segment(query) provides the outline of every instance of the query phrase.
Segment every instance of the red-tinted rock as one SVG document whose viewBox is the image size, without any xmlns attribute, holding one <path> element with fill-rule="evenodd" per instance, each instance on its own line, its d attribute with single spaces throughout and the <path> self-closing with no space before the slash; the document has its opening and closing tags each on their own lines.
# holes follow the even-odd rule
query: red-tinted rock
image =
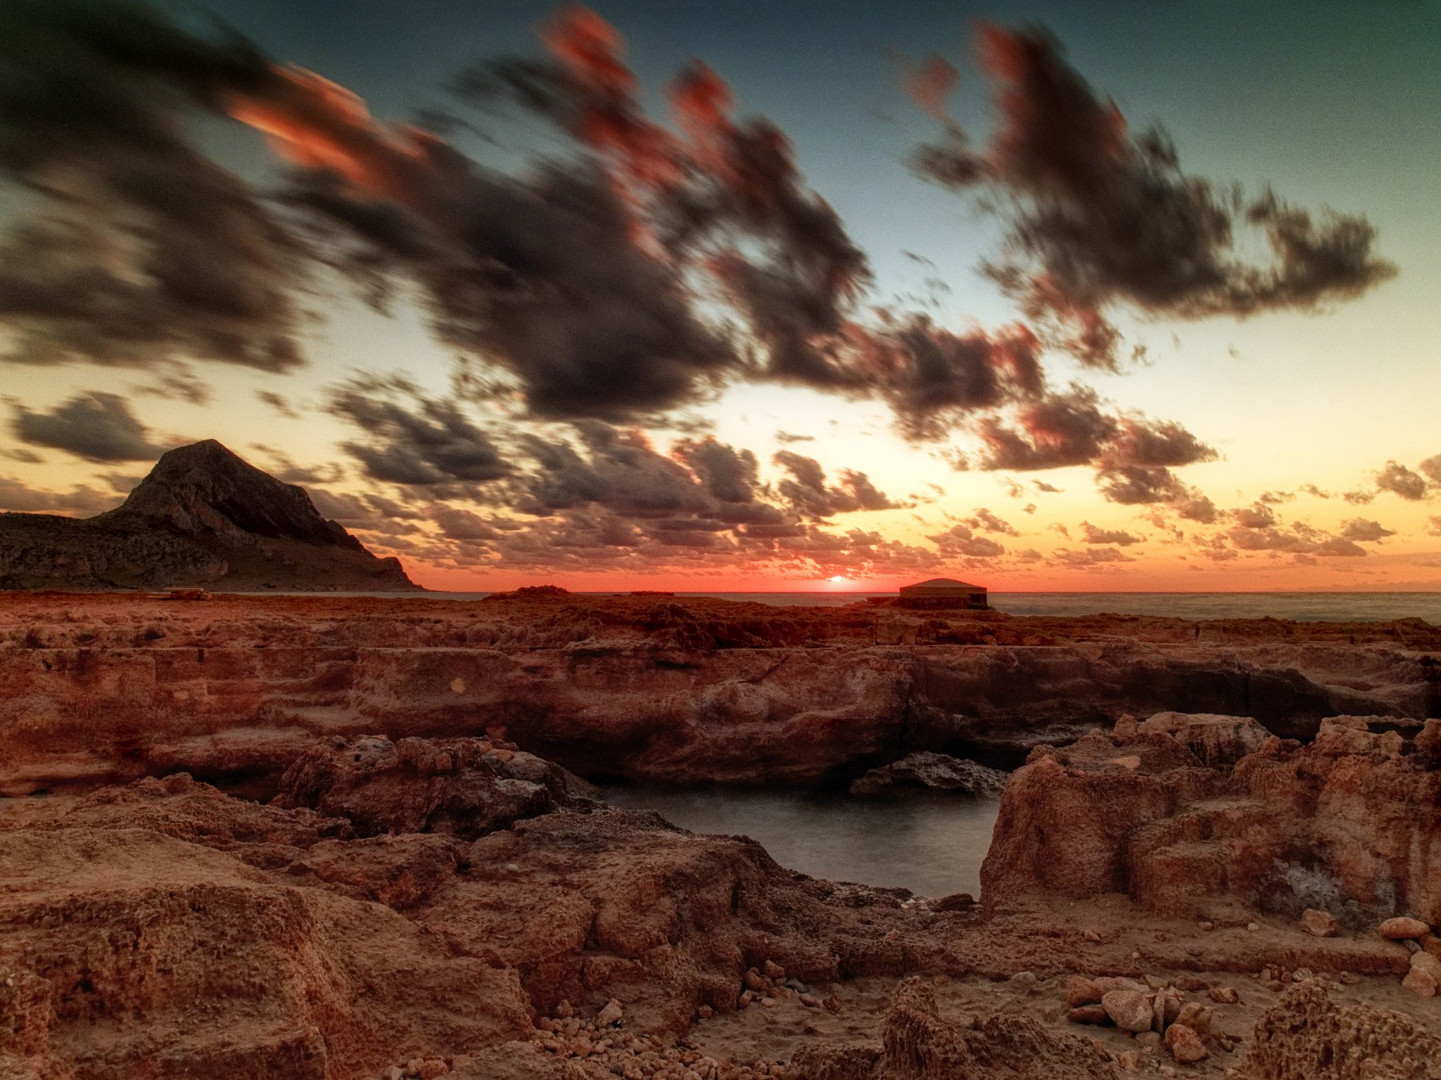
<svg viewBox="0 0 1441 1080">
<path fill-rule="evenodd" d="M 841 1047 L 812 1044 L 795 1053 L 785 1074 L 789 1080 L 889 1080 L 903 1077 L 907 1080 L 1053 1080 L 1059 1076 L 1081 1080 L 1115 1080 L 1112 1065 L 1089 1039 L 1051 1030 L 1025 1014 L 995 1014 L 977 1018 L 970 1026 L 955 1026 L 940 1019 L 931 987 L 917 980 L 908 980 L 897 989 L 892 1007 L 885 1019 L 882 1048 L 864 1045 Z"/>
<path fill-rule="evenodd" d="M 1301 928 L 1311 935 L 1318 937 L 1330 937 L 1336 935 L 1338 923 L 1335 917 L 1329 913 L 1321 910 L 1308 908 L 1303 912 L 1299 921 Z"/>
<path fill-rule="evenodd" d="M 1185 1024 L 1178 1022 L 1167 1028 L 1164 1039 L 1167 1048 L 1178 1063 L 1189 1064 L 1204 1060 L 1209 1055 L 1198 1034 Z"/>
<path fill-rule="evenodd" d="M 1441 912 L 1441 877 L 1430 870 L 1441 835 L 1441 820 L 1424 808 L 1441 804 L 1441 774 L 1412 754 L 1323 752 L 1273 738 L 1230 768 L 1205 768 L 1175 756 L 1190 753 L 1177 736 L 1146 733 L 1142 724 L 1133 740 L 1118 747 L 1113 737 L 1092 733 L 1063 749 L 1045 752 L 1015 774 L 1004 795 L 991 849 L 982 868 L 983 900 L 991 911 L 1049 895 L 1076 897 L 1107 891 L 1124 892 L 1156 914 L 1194 917 L 1219 898 L 1286 911 L 1298 917 L 1318 899 L 1382 913 L 1399 903 L 1434 921 Z M 1123 768 L 1116 762 L 1130 749 L 1143 760 L 1137 768 Z M 1420 937 L 1430 926 L 1411 920 L 1404 936 Z M 1327 919 L 1320 913 L 1306 916 L 1310 928 L 1324 930 Z M 1368 736 L 1350 720 L 1337 729 Z M 1167 727 L 1185 729 L 1179 718 L 1169 717 Z"/>
<path fill-rule="evenodd" d="M 1308 1080 L 1338 1080 L 1358 1074 L 1357 1062 L 1375 1062 L 1380 1075 L 1403 1076 L 1410 1080 L 1441 1080 L 1441 1039 L 1402 1013 L 1379 1010 L 1365 1005 L 1337 1006 L 1318 983 L 1306 982 L 1288 989 L 1281 1001 L 1258 1020 L 1240 1073 L 1263 1080 L 1304 1077 Z M 1412 1063 L 1408 1071 L 1400 1071 L 1404 1060 Z"/>
<path fill-rule="evenodd" d="M 1067 996 L 1067 1005 L 1073 1008 L 1100 1002 L 1102 995 L 1102 991 L 1093 980 L 1080 976 L 1072 976 L 1068 983 Z"/>
<path fill-rule="evenodd" d="M 1101 1003 L 1104 1010 L 1119 1029 L 1132 1032 L 1140 1032 L 1150 1030 L 1153 1025 L 1153 1003 L 1147 995 L 1135 991 L 1117 990 L 1103 995 Z"/>
<path fill-rule="evenodd" d="M 1400 940 L 1419 939 L 1430 933 L 1430 925 L 1415 918 L 1403 916 L 1388 919 L 1382 922 L 1377 929 L 1381 936 L 1393 940 Z"/>
<path fill-rule="evenodd" d="M 572 802 L 574 781 L 563 770 L 532 755 L 495 750 L 488 741 L 471 739 L 429 740 L 410 738 L 394 743 L 384 737 L 368 737 L 309 751 L 286 771 L 274 804 L 283 807 L 310 807 L 328 816 L 348 819 L 358 834 L 437 832 L 472 839 L 523 818 L 545 813 Z"/>
</svg>

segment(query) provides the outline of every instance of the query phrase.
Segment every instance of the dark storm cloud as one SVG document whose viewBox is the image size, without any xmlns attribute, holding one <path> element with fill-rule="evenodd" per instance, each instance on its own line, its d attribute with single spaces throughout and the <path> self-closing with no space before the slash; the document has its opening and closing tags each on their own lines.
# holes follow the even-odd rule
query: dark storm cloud
<svg viewBox="0 0 1441 1080">
<path fill-rule="evenodd" d="M 1167 468 L 1212 460 L 1216 453 L 1180 425 L 1108 412 L 1092 389 L 1074 384 L 1066 394 L 1050 394 L 1015 409 L 1015 428 L 994 417 L 983 420 L 977 425 L 988 450 L 980 462 L 985 469 L 1035 470 L 1078 465 L 1095 465 L 1100 470 L 1099 481 L 1106 496 L 1120 502 L 1154 502 L 1175 497 L 1182 489 Z"/>
<path fill-rule="evenodd" d="M 1016 415 L 1017 427 L 1013 428 L 996 419 L 988 418 L 980 423 L 980 435 L 989 448 L 983 460 L 983 468 L 1027 471 L 1090 464 L 1099 460 L 1105 449 L 1119 434 L 1120 428 L 1116 417 L 1104 411 L 1095 391 L 1074 384 L 1068 393 L 1052 395 L 1018 409 Z"/>
<path fill-rule="evenodd" d="M 1185 485 L 1168 468 L 1118 464 L 1104 466 L 1097 472 L 1097 486 L 1103 497 L 1109 501 L 1124 505 L 1171 503 L 1185 499 L 1188 493 Z"/>
<path fill-rule="evenodd" d="M 434 520 L 445 537 L 456 540 L 497 540 L 502 534 L 478 515 L 466 510 L 447 507 L 434 512 Z"/>
<path fill-rule="evenodd" d="M 874 487 L 866 474 L 847 469 L 840 470 L 838 485 L 827 485 L 823 468 L 817 460 L 787 451 L 778 451 L 772 459 L 790 474 L 790 478 L 779 482 L 776 489 L 798 512 L 815 518 L 826 518 L 838 513 L 897 509 L 905 505 L 894 501 Z"/>
<path fill-rule="evenodd" d="M 364 296 L 380 304 L 404 286 L 426 308 L 437 336 L 461 355 L 456 394 L 551 421 L 593 419 L 677 428 L 663 414 L 711 398 L 731 379 L 770 380 L 886 402 L 906 438 L 933 439 L 983 423 L 997 425 L 993 459 L 1032 469 L 1070 463 L 1165 467 L 1200 458 L 1201 444 L 1182 429 L 1097 416 L 1104 433 L 1007 443 L 1005 414 L 1022 408 L 1043 425 L 1046 413 L 1067 410 L 1066 397 L 1047 391 L 1037 336 L 1023 325 L 953 332 L 912 313 L 881 313 L 862 325 L 856 310 L 871 275 L 835 211 L 806 185 L 786 135 L 764 118 L 736 116 L 728 86 L 703 64 L 690 63 L 669 87 L 670 126 L 648 118 L 618 32 L 584 8 L 567 7 L 543 29 L 549 57 L 481 64 L 458 84 L 461 99 L 491 109 L 503 98 L 562 132 L 562 155 L 534 159 L 512 176 L 480 164 L 432 133 L 374 121 L 356 95 L 310 71 L 277 65 L 238 38 L 197 39 L 142 8 L 71 0 L 12 0 L 0 17 L 26 24 L 8 48 L 36 87 L 0 86 L 0 133 L 14 136 L 2 167 L 40 193 L 51 212 L 26 221 L 0 274 L 0 308 L 25 359 L 41 362 L 82 356 L 100 363 L 158 363 L 178 356 L 213 357 L 281 371 L 299 362 L 292 295 L 304 267 L 317 263 L 349 275 Z M 498 480 L 506 470 L 492 438 L 433 403 L 409 419 L 359 395 L 333 404 L 370 433 L 347 448 L 375 479 L 421 485 Z M 186 110 L 227 114 L 259 130 L 295 169 L 283 201 L 269 205 L 183 140 Z M 832 512 L 893 506 L 859 474 L 842 474 Z M 949 76 L 936 65 L 915 86 L 939 108 Z M 69 128 L 56 122 L 55 101 L 80 118 Z M 285 416 L 289 404 L 271 391 L 264 401 Z"/>
<path fill-rule="evenodd" d="M 46 413 L 33 412 L 22 406 L 14 406 L 10 427 L 13 435 L 25 443 L 59 449 L 93 462 L 154 461 L 164 452 L 164 447 L 151 442 L 148 429 L 131 411 L 125 399 L 115 394 L 97 392 L 77 395 Z"/>
<path fill-rule="evenodd" d="M 366 432 L 369 442 L 345 442 L 344 449 L 359 461 L 369 477 L 403 485 L 432 485 L 450 483 L 483 483 L 505 477 L 510 470 L 490 436 L 473 424 L 454 403 L 428 398 L 402 380 L 389 382 L 360 378 L 335 389 L 327 406 L 330 412 Z M 416 402 L 413 410 L 385 396 L 392 392 L 407 394 Z"/>
<path fill-rule="evenodd" d="M 1428 489 L 1426 478 L 1394 461 L 1388 461 L 1385 467 L 1376 473 L 1374 479 L 1379 490 L 1391 492 L 1409 501 L 1418 501 L 1426 497 Z"/>
<path fill-rule="evenodd" d="M 655 521 L 682 517 L 717 518 L 724 512 L 742 522 L 759 512 L 762 505 L 748 499 L 723 502 L 707 490 L 707 482 L 681 462 L 655 452 L 641 432 L 619 430 L 597 420 L 575 425 L 581 444 L 579 448 L 564 440 L 528 435 L 521 440 L 521 449 L 535 465 L 523 483 L 524 496 L 519 508 L 528 514 L 543 515 L 597 505 L 626 518 Z M 730 485 L 722 478 L 718 486 L 746 486 L 743 479 L 730 478 Z M 697 449 L 693 455 L 709 462 L 711 456 Z"/>
<path fill-rule="evenodd" d="M 296 202 L 328 218 L 343 235 L 362 244 L 365 258 L 418 281 L 443 339 L 498 363 L 514 378 L 531 413 L 540 417 L 621 419 L 695 400 L 715 377 L 741 369 L 741 356 L 692 312 L 687 275 L 705 276 L 747 319 L 767 358 L 750 374 L 833 389 L 854 386 L 857 376 L 829 356 L 831 342 L 866 275 L 865 261 L 828 205 L 802 187 L 786 137 L 765 120 L 732 121 L 728 89 L 698 64 L 682 74 L 671 94 L 684 138 L 648 120 L 635 99 L 635 80 L 622 61 L 619 35 L 591 12 L 568 7 L 545 30 L 553 60 L 512 60 L 486 65 L 461 82 L 464 95 L 488 103 L 501 91 L 557 124 L 587 153 L 581 159 L 541 166 L 523 182 L 487 171 L 432 136 L 384 129 L 313 77 L 291 76 L 285 90 L 249 101 L 244 118 L 287 141 L 294 157 L 330 166 L 312 171 Z"/>
<path fill-rule="evenodd" d="M 643 432 L 595 420 L 577 421 L 567 430 L 510 432 L 496 444 L 470 421 L 460 406 L 433 401 L 403 379 L 353 381 L 332 392 L 332 413 L 367 432 L 368 441 L 346 447 L 366 467 L 382 462 L 386 475 L 410 489 L 402 503 L 387 507 L 382 497 L 370 495 L 346 505 L 336 496 L 324 508 L 349 525 L 368 515 L 366 527 L 391 537 L 416 525 L 393 523 L 397 518 L 435 522 L 438 533 L 427 539 L 411 534 L 418 554 L 438 565 L 580 568 L 641 571 L 656 564 L 717 568 L 766 565 L 809 574 L 934 568 L 936 552 L 886 540 L 865 530 L 829 531 L 824 520 L 833 514 L 899 507 L 862 473 L 842 468 L 833 483 L 815 460 L 783 451 L 777 460 L 786 476 L 774 485 L 762 479 L 755 454 L 706 437 L 677 439 L 667 454 L 658 451 Z M 466 483 L 451 451 L 458 446 L 466 469 L 480 438 L 482 447 L 504 457 L 505 473 L 489 484 Z"/>
<path fill-rule="evenodd" d="M 999 122 L 985 150 L 973 149 L 953 121 L 943 142 L 920 149 L 914 163 L 924 175 L 955 188 L 979 187 L 1001 197 L 1011 226 L 1005 258 L 987 269 L 1031 317 L 1057 323 L 1064 344 L 1088 363 L 1113 368 L 1120 338 L 1106 313 L 1121 303 L 1149 313 L 1192 318 L 1223 314 L 1245 316 L 1273 308 L 1313 309 L 1329 301 L 1354 297 L 1395 274 L 1395 267 L 1373 255 L 1374 230 L 1365 218 L 1324 211 L 1318 219 L 1267 191 L 1249 200 L 1237 189 L 1185 173 L 1169 137 L 1158 127 L 1133 135 L 1113 102 L 1101 99 L 1063 58 L 1059 44 L 1042 29 L 1013 30 L 988 25 L 980 27 L 980 62 L 994 83 Z M 1268 261 L 1250 262 L 1237 251 L 1254 233 L 1270 248 Z"/>
<path fill-rule="evenodd" d="M 0 317 L 13 331 L 7 360 L 32 364 L 85 362 L 142 367 L 172 360 L 205 359 L 282 372 L 300 363 L 297 310 L 290 297 L 299 279 L 299 249 L 244 183 L 201 155 L 186 140 L 182 123 L 187 110 L 219 111 L 230 93 L 258 91 L 273 79 L 267 64 L 249 44 L 234 37 L 211 43 L 193 38 L 141 5 L 70 0 L 6 0 L 0 11 L 0 179 L 22 190 L 31 212 L 0 235 Z"/>
<path fill-rule="evenodd" d="M 934 325 L 924 316 L 911 316 L 902 326 L 857 336 L 862 365 L 875 392 L 892 407 L 901 433 L 912 439 L 936 439 L 975 414 L 1013 402 L 1033 400 L 1044 394 L 1044 378 L 1039 360 L 1040 344 L 1027 328 L 1017 325 L 992 334 L 976 330 L 961 336 Z"/>
</svg>

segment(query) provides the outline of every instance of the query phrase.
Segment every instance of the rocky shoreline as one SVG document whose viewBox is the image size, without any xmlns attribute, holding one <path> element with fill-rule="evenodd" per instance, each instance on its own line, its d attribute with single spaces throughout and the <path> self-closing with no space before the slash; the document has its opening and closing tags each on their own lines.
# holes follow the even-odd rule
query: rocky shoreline
<svg viewBox="0 0 1441 1080">
<path fill-rule="evenodd" d="M 0 1077 L 484 1077 L 852 1080 L 1159 1075 L 1352 1078 L 1441 1076 L 1434 963 L 1441 954 L 1441 828 L 1434 658 L 1441 632 L 1421 622 L 1345 626 L 1120 618 L 1020 619 L 994 613 L 795 609 L 641 596 L 600 599 L 529 590 L 476 603 L 327 597 L 233 597 L 176 601 L 121 595 L 6 594 L 0 609 Z M 1011 767 L 979 901 L 811 879 L 780 867 L 752 840 L 686 833 L 654 815 L 597 803 L 585 778 L 841 787 L 868 776 L 873 790 L 926 780 L 983 790 L 992 773 L 953 768 L 941 754 Z"/>
</svg>

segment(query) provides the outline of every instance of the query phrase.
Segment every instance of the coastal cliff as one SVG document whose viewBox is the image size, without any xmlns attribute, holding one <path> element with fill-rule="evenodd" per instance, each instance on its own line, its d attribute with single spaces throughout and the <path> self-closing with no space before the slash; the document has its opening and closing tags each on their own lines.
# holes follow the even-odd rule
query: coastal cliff
<svg viewBox="0 0 1441 1080">
<path fill-rule="evenodd" d="M 1251 716 L 1279 737 L 1310 738 L 1327 715 L 1426 716 L 1435 712 L 1439 630 L 1417 622 L 1385 624 L 1202 623 L 1136 618 L 1039 619 L 980 612 L 941 617 L 857 605 L 841 609 L 800 609 L 646 596 L 598 598 L 525 590 L 477 601 L 222 597 L 195 603 L 126 597 L 0 596 L 0 680 L 9 700 L 0 724 L 0 761 L 11 793 L 182 771 L 221 785 L 245 780 L 254 794 L 269 794 L 296 751 L 318 736 L 381 733 L 392 737 L 496 734 L 592 779 L 839 787 L 915 751 L 932 751 L 1014 769 L 1038 743 L 1068 743 L 1121 717 L 1170 710 Z"/>
</svg>

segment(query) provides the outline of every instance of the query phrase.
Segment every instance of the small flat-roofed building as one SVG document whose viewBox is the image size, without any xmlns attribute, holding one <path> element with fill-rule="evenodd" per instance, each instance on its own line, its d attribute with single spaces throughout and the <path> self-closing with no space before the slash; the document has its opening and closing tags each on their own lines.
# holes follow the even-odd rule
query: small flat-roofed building
<svg viewBox="0 0 1441 1080">
<path fill-rule="evenodd" d="M 900 588 L 896 605 L 901 607 L 983 609 L 988 607 L 987 588 L 949 578 L 936 578 Z"/>
</svg>

